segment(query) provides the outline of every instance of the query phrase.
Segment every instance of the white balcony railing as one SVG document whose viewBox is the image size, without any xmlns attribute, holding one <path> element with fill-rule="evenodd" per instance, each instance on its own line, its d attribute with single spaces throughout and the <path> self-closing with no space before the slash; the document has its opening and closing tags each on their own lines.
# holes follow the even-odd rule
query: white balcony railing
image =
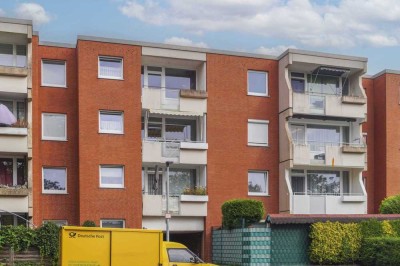
<svg viewBox="0 0 400 266">
<path fill-rule="evenodd" d="M 321 165 L 321 164 L 337 166 L 364 167 L 365 165 L 366 145 L 361 141 L 357 141 L 351 143 L 317 142 L 298 143 L 293 143 L 293 160 L 295 165 L 305 165 L 314 164 Z"/>
<path fill-rule="evenodd" d="M 197 196 L 191 195 L 191 199 L 184 198 L 182 194 L 181 196 L 169 196 L 169 212 L 174 216 L 191 216 L 195 217 L 202 216 L 207 216 L 207 206 L 208 196 Z M 143 194 L 143 216 L 164 216 L 166 212 L 166 195 L 155 195 Z M 197 197 L 200 199 L 192 199 Z"/>
<path fill-rule="evenodd" d="M 296 214 L 366 214 L 367 196 L 362 193 L 293 193 L 292 198 L 292 202 L 291 213 Z"/>
<path fill-rule="evenodd" d="M 324 115 L 329 116 L 342 117 L 365 118 L 366 108 L 366 104 L 359 104 L 365 102 L 365 98 L 359 97 L 353 97 L 355 104 L 350 104 L 350 101 L 343 101 L 342 95 L 323 94 L 309 93 L 301 93 L 293 92 L 293 113 L 298 114 Z"/>
<path fill-rule="evenodd" d="M 203 165 L 207 165 L 207 154 L 208 144 L 204 142 L 179 142 L 175 141 L 155 140 L 143 140 L 142 145 L 142 162 L 163 163 L 167 161 L 171 161 L 175 163 L 188 164 Z"/>
</svg>

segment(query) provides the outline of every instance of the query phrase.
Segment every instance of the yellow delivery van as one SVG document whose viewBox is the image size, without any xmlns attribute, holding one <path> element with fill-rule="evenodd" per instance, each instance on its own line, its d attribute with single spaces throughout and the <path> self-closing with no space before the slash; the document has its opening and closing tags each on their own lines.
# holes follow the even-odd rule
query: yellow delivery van
<svg viewBox="0 0 400 266">
<path fill-rule="evenodd" d="M 205 263 L 183 245 L 175 242 L 163 242 L 163 231 L 155 230 L 128 229 L 108 228 L 86 227 L 64 226 L 60 230 L 60 261 L 62 266 L 148 266 L 180 266 L 197 265 L 212 266 L 212 264 Z"/>
</svg>

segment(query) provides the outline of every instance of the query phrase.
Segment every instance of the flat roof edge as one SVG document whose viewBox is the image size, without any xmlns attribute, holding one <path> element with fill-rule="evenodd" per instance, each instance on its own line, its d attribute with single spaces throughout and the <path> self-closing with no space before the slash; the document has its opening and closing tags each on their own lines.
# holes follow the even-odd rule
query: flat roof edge
<svg viewBox="0 0 400 266">
<path fill-rule="evenodd" d="M 40 41 L 39 44 L 41 46 L 49 46 L 53 47 L 70 48 L 76 48 L 76 44 L 68 43 L 48 42 L 50 41 Z"/>
<path fill-rule="evenodd" d="M 138 41 L 101 37 L 92 36 L 78 35 L 77 39 L 85 41 L 92 41 L 112 43 L 134 45 L 146 47 L 158 48 L 176 50 L 187 51 L 192 52 L 207 53 L 228 55 L 244 57 L 248 57 L 264 59 L 277 60 L 277 57 L 268 55 L 253 53 L 239 52 L 215 49 L 194 47 L 190 46 L 186 46 L 166 44 Z"/>
<path fill-rule="evenodd" d="M 22 19 L 13 18 L 5 17 L 0 17 L 0 22 L 7 23 L 19 24 L 28 25 L 33 25 L 32 20 Z"/>
<path fill-rule="evenodd" d="M 288 49 L 280 55 L 278 56 L 278 60 L 280 60 L 284 57 L 290 53 L 294 54 L 298 54 L 314 56 L 331 58 L 348 60 L 355 61 L 367 62 L 369 58 L 363 57 L 352 56 L 336 54 L 320 52 L 311 51 L 307 50 L 295 49 L 289 48 L 291 49 Z"/>
<path fill-rule="evenodd" d="M 372 75 L 371 78 L 374 79 L 382 75 L 387 74 L 393 74 L 400 75 L 400 70 L 385 69 L 381 71 L 376 74 Z"/>
</svg>

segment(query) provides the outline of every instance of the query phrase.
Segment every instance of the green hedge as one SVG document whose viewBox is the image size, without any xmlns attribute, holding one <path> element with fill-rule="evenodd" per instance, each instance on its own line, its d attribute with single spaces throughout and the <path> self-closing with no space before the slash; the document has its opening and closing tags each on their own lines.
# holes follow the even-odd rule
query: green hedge
<svg viewBox="0 0 400 266">
<path fill-rule="evenodd" d="M 380 213 L 385 214 L 400 214 L 400 195 L 394 195 L 396 196 L 391 196 L 386 198 L 382 201 L 379 209 Z"/>
<path fill-rule="evenodd" d="M 84 227 L 96 227 L 96 225 L 94 221 L 90 220 L 85 220 L 82 225 Z"/>
<path fill-rule="evenodd" d="M 233 200 L 227 201 L 221 207 L 223 216 L 222 223 L 223 227 L 231 228 L 240 227 L 242 226 L 242 221 L 244 218 L 245 226 L 255 223 L 260 221 L 265 214 L 264 207 L 263 203 L 261 201 L 248 199 L 237 199 Z"/>
<path fill-rule="evenodd" d="M 389 266 L 394 265 L 400 265 L 400 238 L 396 237 L 375 237 L 371 238 L 367 238 L 362 241 L 362 245 L 360 255 L 360 262 L 364 265 Z"/>
<path fill-rule="evenodd" d="M 42 258 L 46 258 L 50 259 L 54 265 L 58 262 L 59 248 L 59 228 L 56 224 L 52 223 L 46 223 L 38 228 L 34 229 L 24 226 L 2 226 L 0 230 L 0 248 L 5 247 L 10 247 L 17 251 L 24 251 L 31 247 L 35 247 L 39 249 Z"/>
<path fill-rule="evenodd" d="M 310 258 L 311 262 L 319 264 L 347 264 L 352 263 L 358 260 L 361 244 L 361 238 L 362 238 L 360 226 L 355 223 L 351 223 L 345 224 L 337 222 L 319 222 L 311 225 L 311 229 L 310 236 L 311 240 L 310 249 Z"/>
</svg>

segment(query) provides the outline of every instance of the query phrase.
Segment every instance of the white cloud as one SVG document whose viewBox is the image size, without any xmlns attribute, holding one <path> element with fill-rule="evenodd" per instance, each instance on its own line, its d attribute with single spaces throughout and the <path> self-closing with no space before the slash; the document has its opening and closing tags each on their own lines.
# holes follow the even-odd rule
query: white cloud
<svg viewBox="0 0 400 266">
<path fill-rule="evenodd" d="M 256 49 L 255 52 L 268 55 L 279 55 L 285 51 L 290 48 L 291 49 L 296 49 L 296 46 L 290 45 L 291 46 L 278 45 L 278 46 L 267 48 L 269 47 L 266 47 L 262 46 Z"/>
<path fill-rule="evenodd" d="M 34 24 L 38 25 L 47 23 L 51 20 L 50 16 L 42 6 L 38 4 L 34 3 L 21 3 L 16 7 L 15 12 L 16 16 L 19 18 L 28 19 L 32 20 Z"/>
<path fill-rule="evenodd" d="M 186 38 L 178 37 L 172 37 L 164 40 L 164 43 L 169 44 L 185 46 L 190 46 L 194 47 L 207 48 L 208 46 L 206 43 L 202 42 L 194 42 L 191 40 Z"/>
<path fill-rule="evenodd" d="M 187 32 L 200 33 L 208 31 L 236 31 L 255 34 L 273 38 L 283 39 L 309 46 L 332 47 L 352 47 L 356 45 L 389 46 L 398 45 L 400 41 L 400 30 L 398 26 L 400 22 L 400 6 L 397 0 L 344 0 L 332 1 L 298 0 L 199 0 L 146 0 L 142 1 L 134 0 L 125 0 L 119 7 L 122 14 L 154 25 L 174 25 L 180 27 Z"/>
</svg>

